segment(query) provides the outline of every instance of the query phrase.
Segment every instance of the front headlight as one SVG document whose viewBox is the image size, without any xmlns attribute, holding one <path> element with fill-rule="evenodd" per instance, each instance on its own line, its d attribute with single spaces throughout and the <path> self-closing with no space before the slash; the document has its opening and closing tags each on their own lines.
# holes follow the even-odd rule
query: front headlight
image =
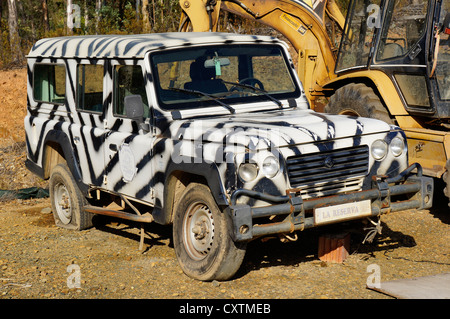
<svg viewBox="0 0 450 319">
<path fill-rule="evenodd" d="M 279 162 L 278 161 L 274 156 L 270 155 L 264 159 L 262 166 L 262 171 L 265 176 L 269 178 L 273 178 L 278 172 L 280 168 Z"/>
<path fill-rule="evenodd" d="M 403 139 L 399 138 L 400 137 L 397 137 L 393 138 L 390 144 L 390 149 L 393 155 L 396 157 L 400 156 L 402 154 L 405 147 L 405 143 L 404 143 Z"/>
<path fill-rule="evenodd" d="M 372 144 L 371 149 L 371 153 L 375 160 L 381 160 L 385 157 L 387 153 L 388 147 L 386 142 L 382 140 L 377 140 Z"/>
<path fill-rule="evenodd" d="M 245 182 L 250 182 L 254 180 L 257 176 L 258 174 L 258 167 L 256 164 L 252 163 L 244 163 L 239 166 L 238 174 L 241 180 Z"/>
</svg>

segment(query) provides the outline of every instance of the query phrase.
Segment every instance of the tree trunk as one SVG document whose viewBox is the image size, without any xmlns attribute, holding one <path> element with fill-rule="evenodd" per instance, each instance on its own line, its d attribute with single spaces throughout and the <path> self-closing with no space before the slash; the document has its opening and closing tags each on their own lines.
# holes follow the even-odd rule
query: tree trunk
<svg viewBox="0 0 450 319">
<path fill-rule="evenodd" d="M 161 21 L 161 25 L 163 25 L 164 17 L 164 4 L 163 0 L 160 0 L 160 8 L 161 12 L 160 13 Z"/>
<path fill-rule="evenodd" d="M 119 24 L 119 29 L 123 31 L 124 21 L 125 5 L 124 0 L 119 0 L 118 7 L 119 17 L 118 26 Z"/>
<path fill-rule="evenodd" d="M 15 0 L 8 0 L 8 13 L 9 11 L 8 17 L 9 33 L 10 45 L 12 61 L 15 64 L 19 64 L 22 62 L 23 56 L 20 45 L 20 40 L 18 30 L 18 26 L 17 11 L 16 4 Z"/>
<path fill-rule="evenodd" d="M 73 18 L 74 20 L 73 13 L 73 9 L 72 0 L 67 0 L 67 21 L 67 33 L 68 35 L 72 35 L 73 33 Z"/>
<path fill-rule="evenodd" d="M 156 26 L 156 15 L 155 0 L 152 0 L 152 16 L 153 28 L 157 27 Z"/>
<path fill-rule="evenodd" d="M 144 33 L 149 33 L 150 31 L 149 10 L 148 12 L 148 0 L 142 0 L 142 6 L 143 24 L 143 29 Z"/>
<path fill-rule="evenodd" d="M 136 12 L 136 21 L 139 21 L 140 19 L 140 0 L 136 0 L 136 8 L 135 6 Z"/>
<path fill-rule="evenodd" d="M 48 13 L 48 9 L 47 0 L 42 0 L 42 6 L 43 18 L 44 30 L 46 34 L 48 32 L 50 28 L 49 26 Z"/>
<path fill-rule="evenodd" d="M 84 0 L 84 22 L 85 31 L 86 33 L 87 28 L 89 24 L 89 15 L 88 11 L 87 0 Z"/>
<path fill-rule="evenodd" d="M 96 0 L 96 34 L 98 34 L 100 19 L 100 11 L 102 7 L 102 1 L 100 0 Z"/>
</svg>

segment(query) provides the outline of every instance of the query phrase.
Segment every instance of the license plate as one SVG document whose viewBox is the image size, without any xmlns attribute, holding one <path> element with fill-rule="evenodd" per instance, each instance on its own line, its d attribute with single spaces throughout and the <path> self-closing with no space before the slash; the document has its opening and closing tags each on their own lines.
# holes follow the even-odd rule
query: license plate
<svg viewBox="0 0 450 319">
<path fill-rule="evenodd" d="M 337 205 L 317 208 L 314 211 L 314 219 L 316 225 L 329 223 L 362 217 L 371 215 L 371 200 L 365 200 L 363 201 L 355 202 Z"/>
</svg>

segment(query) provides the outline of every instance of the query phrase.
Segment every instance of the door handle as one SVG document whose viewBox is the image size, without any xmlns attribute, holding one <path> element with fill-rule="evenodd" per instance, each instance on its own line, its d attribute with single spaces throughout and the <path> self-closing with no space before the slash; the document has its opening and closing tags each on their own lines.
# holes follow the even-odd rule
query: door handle
<svg viewBox="0 0 450 319">
<path fill-rule="evenodd" d="M 118 150 L 118 148 L 116 144 L 109 144 L 109 149 L 114 152 L 117 152 Z"/>
</svg>

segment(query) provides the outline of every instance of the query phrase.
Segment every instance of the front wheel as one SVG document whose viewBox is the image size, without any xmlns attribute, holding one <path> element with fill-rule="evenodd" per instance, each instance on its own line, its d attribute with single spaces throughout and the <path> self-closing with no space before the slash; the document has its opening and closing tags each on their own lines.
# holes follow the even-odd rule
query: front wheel
<svg viewBox="0 0 450 319">
<path fill-rule="evenodd" d="M 86 200 L 79 189 L 69 169 L 66 164 L 59 164 L 52 169 L 49 185 L 49 190 L 53 215 L 57 226 L 68 229 L 82 230 L 92 226 L 92 214 L 84 211 L 83 207 L 86 202 Z"/>
<path fill-rule="evenodd" d="M 184 191 L 175 209 L 173 228 L 174 247 L 180 266 L 185 274 L 192 278 L 203 281 L 222 280 L 228 280 L 236 273 L 240 266 L 244 257 L 246 245 L 242 243 L 235 243 L 230 236 L 231 220 L 227 214 L 219 209 L 208 187 L 202 184 L 194 183 L 190 183 Z"/>
</svg>

